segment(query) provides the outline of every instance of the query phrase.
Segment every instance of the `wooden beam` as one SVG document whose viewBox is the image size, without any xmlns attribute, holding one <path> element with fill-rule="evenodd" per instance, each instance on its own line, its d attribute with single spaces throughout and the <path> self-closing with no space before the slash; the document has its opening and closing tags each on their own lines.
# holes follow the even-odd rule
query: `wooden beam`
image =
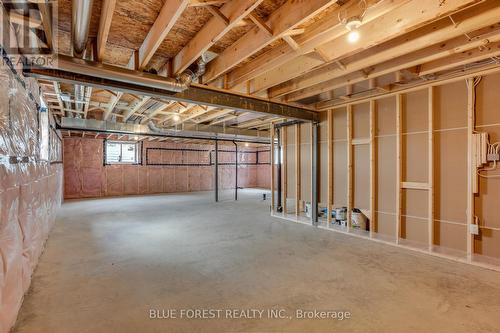
<svg viewBox="0 0 500 333">
<path fill-rule="evenodd" d="M 434 240 L 434 87 L 428 87 L 428 184 L 429 188 L 428 199 L 428 231 L 429 251 L 433 252 Z"/>
<path fill-rule="evenodd" d="M 215 110 L 213 111 L 209 114 L 202 115 L 201 117 L 195 120 L 197 123 L 201 123 L 212 120 L 227 114 L 233 112 L 233 110 L 227 109 L 224 109 L 220 110 Z"/>
<path fill-rule="evenodd" d="M 166 108 L 166 106 L 164 102 L 157 102 L 157 104 L 153 106 L 150 110 L 149 114 L 145 114 L 143 118 L 140 123 L 143 124 L 147 123 L 149 120 L 153 118 L 159 113 Z"/>
<path fill-rule="evenodd" d="M 489 58 L 496 57 L 500 55 L 500 42 L 496 42 L 487 44 L 480 48 L 467 51 L 463 52 L 444 58 L 425 63 L 421 65 L 419 75 L 423 76 L 450 69 L 472 63 L 484 60 Z M 496 38 L 500 41 L 500 33 Z"/>
<path fill-rule="evenodd" d="M 146 96 L 144 97 L 142 97 L 141 100 L 136 103 L 129 111 L 125 113 L 123 118 L 122 120 L 123 122 L 127 122 L 129 118 L 146 104 L 151 98 L 152 97 Z"/>
<path fill-rule="evenodd" d="M 271 28 L 266 24 L 266 22 L 257 15 L 254 13 L 250 13 L 248 17 L 257 27 L 266 33 L 270 36 L 273 36 L 273 32 Z"/>
<path fill-rule="evenodd" d="M 103 61 L 106 45 L 108 38 L 112 20 L 115 7 L 116 3 L 116 0 L 103 0 L 101 7 L 101 13 L 97 37 L 97 59 L 100 63 Z"/>
<path fill-rule="evenodd" d="M 156 20 L 147 35 L 143 43 L 139 49 L 139 68 L 144 69 L 147 65 L 155 53 L 178 19 L 190 3 L 188 0 L 166 0 Z"/>
<path fill-rule="evenodd" d="M 39 10 L 46 39 L 47 45 L 52 51 L 53 48 L 53 31 L 52 18 L 53 20 L 51 6 L 46 0 L 45 1 L 41 1 L 37 3 L 38 9 Z"/>
<path fill-rule="evenodd" d="M 288 30 L 293 29 L 302 23 L 313 17 L 336 2 L 336 0 L 289 0 L 270 15 L 265 24 L 273 30 L 273 36 L 257 27 L 251 30 L 227 48 L 216 58 L 209 64 L 203 82 L 210 82 L 236 66 L 243 61 L 285 34 Z"/>
<path fill-rule="evenodd" d="M 226 26 L 230 24 L 230 20 L 215 6 L 211 5 L 212 6 L 206 6 L 205 8 L 216 18 L 222 21 Z"/>
<path fill-rule="evenodd" d="M 123 92 L 117 92 L 116 95 L 113 94 L 110 99 L 108 107 L 105 111 L 103 116 L 103 120 L 108 120 L 109 117 L 117 104 L 123 95 Z"/>
<path fill-rule="evenodd" d="M 421 190 L 429 191 L 430 187 L 429 183 L 421 182 L 401 182 L 400 185 L 401 189 Z"/>
<path fill-rule="evenodd" d="M 189 7 L 202 7 L 220 5 L 224 4 L 231 1 L 228 0 L 190 0 L 189 3 Z"/>
<path fill-rule="evenodd" d="M 402 180 L 402 169 L 403 165 L 402 160 L 402 124 L 403 102 L 403 97 L 401 94 L 397 94 L 396 97 L 396 163 L 397 161 L 396 170 L 396 236 L 396 244 L 399 244 L 400 239 L 401 235 L 401 218 L 402 206 L 401 208 L 402 200 L 401 196 L 402 194 L 402 190 L 401 186 Z"/>
<path fill-rule="evenodd" d="M 286 36 L 283 36 L 283 40 L 295 51 L 300 51 L 300 47 L 296 41 L 295 42 L 294 38 L 288 35 L 284 35 Z"/>
<path fill-rule="evenodd" d="M 398 8 L 384 16 L 359 28 L 365 42 L 358 45 L 378 45 L 361 55 L 354 57 L 357 61 L 345 64 L 346 70 L 337 67 L 335 61 L 325 67 L 320 61 L 314 63 L 309 59 L 297 60 L 285 64 L 252 81 L 253 91 L 257 92 L 270 87 L 274 87 L 268 91 L 271 98 L 282 96 L 323 82 L 347 74 L 352 71 L 364 69 L 384 61 L 393 59 L 432 45 L 497 22 L 500 4 L 489 2 L 481 4 L 470 10 L 459 13 L 455 16 L 461 19 L 458 26 L 450 25 L 448 19 L 441 20 L 420 29 L 416 29 L 436 18 L 433 14 L 441 16 L 462 7 L 466 2 L 471 4 L 472 0 L 460 0 L 456 2 L 446 2 L 447 6 L 439 9 L 433 0 L 424 0 L 428 2 L 433 2 L 429 9 L 418 15 L 407 15 L 408 12 L 421 12 L 412 7 L 422 3 L 412 2 Z M 337 59 L 356 51 L 352 46 L 341 49 L 340 45 L 344 45 L 345 38 L 338 38 L 320 48 L 328 58 Z M 386 24 L 390 20 L 397 22 L 402 16 L 409 18 L 401 20 L 402 25 L 394 22 L 394 26 L 399 27 L 403 30 L 384 29 L 379 29 L 379 24 Z M 400 34 L 405 30 L 415 30 L 405 35 Z M 339 41 L 338 45 L 332 42 Z M 315 70 L 317 66 L 322 66 Z"/>
<path fill-rule="evenodd" d="M 237 25 L 240 21 L 254 10 L 263 0 L 246 0 L 244 1 L 230 1 L 220 8 L 220 13 L 229 19 L 229 24 L 225 24 L 216 18 L 211 18 L 204 26 L 174 58 L 172 64 L 174 74 L 179 74 L 187 68 L 193 63 L 216 42 Z"/>
<path fill-rule="evenodd" d="M 294 124 L 295 130 L 295 190 L 296 194 L 295 201 L 295 214 L 298 218 L 300 211 L 301 186 L 301 159 L 300 132 L 300 124 Z"/>
<path fill-rule="evenodd" d="M 316 47 L 345 33 L 345 26 L 335 18 L 342 11 L 350 16 L 359 14 L 359 8 L 356 0 L 351 2 L 336 9 L 330 14 L 311 24 L 303 34 L 297 37 L 296 42 L 301 47 L 301 51 L 305 53 L 312 52 Z M 279 44 L 263 54 L 228 73 L 228 84 L 230 88 L 234 87 L 260 75 L 299 56 L 297 52 L 291 51 L 288 45 L 284 44 Z M 367 4 L 368 8 L 363 20 L 367 22 L 379 16 L 409 0 L 382 1 L 374 0 L 367 0 Z"/>
</svg>

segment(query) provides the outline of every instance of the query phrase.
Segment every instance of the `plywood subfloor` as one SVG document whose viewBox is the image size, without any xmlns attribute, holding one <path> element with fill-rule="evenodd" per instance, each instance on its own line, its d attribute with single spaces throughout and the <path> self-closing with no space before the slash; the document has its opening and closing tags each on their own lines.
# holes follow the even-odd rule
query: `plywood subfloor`
<svg viewBox="0 0 500 333">
<path fill-rule="evenodd" d="M 299 224 L 269 217 L 268 201 L 261 201 L 261 190 L 245 190 L 240 193 L 240 202 L 231 202 L 231 192 L 222 194 L 224 202 L 214 205 L 212 193 L 198 193 L 103 199 L 66 202 L 50 237 L 20 314 L 15 332 L 274 332 L 496 332 L 500 326 L 500 273 L 458 263 Z M 165 309 L 198 308 L 235 309 L 286 309 L 293 318 L 295 309 L 346 310 L 352 312 L 352 318 L 344 321 L 283 319 L 199 320 L 150 320 L 149 313 L 150 308 Z"/>
</svg>

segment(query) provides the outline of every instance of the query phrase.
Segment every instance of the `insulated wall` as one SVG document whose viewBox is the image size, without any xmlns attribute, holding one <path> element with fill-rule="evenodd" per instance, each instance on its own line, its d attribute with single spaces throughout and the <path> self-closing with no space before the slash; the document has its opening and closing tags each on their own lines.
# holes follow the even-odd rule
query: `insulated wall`
<svg viewBox="0 0 500 333">
<path fill-rule="evenodd" d="M 0 71 L 0 332 L 7 332 L 13 325 L 21 305 L 24 293 L 28 290 L 33 272 L 55 219 L 57 208 L 61 205 L 62 187 L 62 168 L 60 162 L 60 141 L 56 132 L 51 129 L 44 128 L 45 132 L 49 133 L 50 153 L 43 155 L 49 160 L 42 160 L 39 121 L 40 114 L 36 103 L 39 99 L 37 83 L 17 75 L 6 66 L 1 66 Z"/>
<path fill-rule="evenodd" d="M 169 142 L 142 142 L 142 162 L 137 165 L 128 165 L 124 164 L 110 165 L 104 165 L 104 140 L 91 138 L 64 138 L 65 198 L 82 198 L 129 195 L 202 191 L 212 190 L 214 186 L 214 165 L 209 165 L 214 159 L 214 147 L 210 145 L 167 143 Z M 251 149 L 239 147 L 238 160 L 238 187 L 269 187 L 269 165 L 265 164 L 269 159 L 269 152 L 263 151 L 259 153 L 259 164 L 257 164 L 256 149 Z M 235 161 L 236 157 L 234 146 L 225 146 L 219 145 L 219 189 L 230 189 L 235 187 L 236 179 Z"/>
</svg>

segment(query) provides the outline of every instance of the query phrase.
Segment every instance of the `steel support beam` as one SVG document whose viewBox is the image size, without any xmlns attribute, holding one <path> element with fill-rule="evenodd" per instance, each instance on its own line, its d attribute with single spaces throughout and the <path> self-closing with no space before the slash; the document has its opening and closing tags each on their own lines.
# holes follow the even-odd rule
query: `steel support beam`
<svg viewBox="0 0 500 333">
<path fill-rule="evenodd" d="M 318 226 L 318 189 L 319 191 L 318 182 L 318 174 L 319 170 L 318 157 L 318 129 L 319 125 L 316 123 L 312 123 L 312 143 L 311 141 L 312 149 L 312 162 L 311 160 L 312 170 L 311 174 L 312 176 L 312 184 L 311 193 L 312 191 L 311 200 L 311 220 L 313 225 Z"/>
<path fill-rule="evenodd" d="M 281 144 L 281 127 L 277 127 L 275 132 L 277 137 L 277 207 L 276 205 L 277 212 L 283 212 L 282 195 L 282 170 L 281 149 L 282 149 Z"/>
<path fill-rule="evenodd" d="M 233 143 L 235 146 L 235 153 L 236 157 L 235 162 L 235 194 L 234 192 L 235 197 L 235 201 L 239 200 L 238 199 L 238 147 L 237 143 L 233 141 Z"/>
<path fill-rule="evenodd" d="M 308 121 L 319 121 L 319 113 L 310 109 L 274 102 L 264 99 L 198 84 L 194 84 L 180 92 L 175 92 L 172 88 L 181 88 L 171 79 L 138 71 L 131 70 L 90 61 L 63 56 L 58 56 L 57 68 L 39 67 L 28 67 L 23 70 L 25 75 L 43 79 L 72 84 L 81 84 L 98 88 L 169 99 L 182 102 L 205 105 L 242 111 L 256 112 L 269 115 L 274 115 L 290 119 L 298 119 Z"/>
<path fill-rule="evenodd" d="M 215 144 L 215 171 L 214 169 L 215 177 L 214 186 L 215 198 L 215 202 L 219 202 L 219 176 L 218 172 L 219 168 L 218 169 L 219 164 L 218 153 L 219 151 L 218 146 L 218 142 L 216 139 Z"/>
</svg>

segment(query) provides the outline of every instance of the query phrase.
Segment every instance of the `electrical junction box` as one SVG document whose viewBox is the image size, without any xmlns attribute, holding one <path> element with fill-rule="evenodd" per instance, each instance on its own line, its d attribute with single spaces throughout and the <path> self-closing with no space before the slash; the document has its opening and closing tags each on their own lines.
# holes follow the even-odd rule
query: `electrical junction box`
<svg viewBox="0 0 500 333">
<path fill-rule="evenodd" d="M 470 224 L 470 234 L 477 235 L 479 235 L 479 225 L 477 224 Z"/>
</svg>

